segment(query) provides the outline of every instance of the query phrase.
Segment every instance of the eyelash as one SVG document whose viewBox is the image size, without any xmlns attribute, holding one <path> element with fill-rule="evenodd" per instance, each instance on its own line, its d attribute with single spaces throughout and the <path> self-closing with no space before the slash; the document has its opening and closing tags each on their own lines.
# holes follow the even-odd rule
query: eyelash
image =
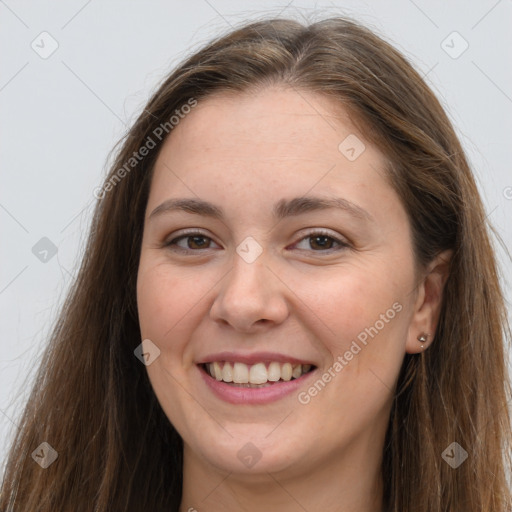
<svg viewBox="0 0 512 512">
<path fill-rule="evenodd" d="M 186 253 L 195 252 L 199 252 L 203 250 L 207 250 L 210 248 L 202 249 L 186 249 L 176 246 L 176 242 L 185 239 L 197 236 L 213 241 L 212 238 L 198 231 L 186 231 L 179 236 L 172 239 L 168 242 L 165 242 L 162 246 L 176 252 Z M 349 243 L 333 236 L 327 231 L 322 229 L 318 229 L 307 234 L 298 241 L 297 244 L 309 238 L 314 238 L 320 236 L 322 236 L 332 240 L 339 245 L 339 247 L 322 250 L 311 250 L 312 252 L 329 253 L 349 248 L 351 247 Z"/>
</svg>

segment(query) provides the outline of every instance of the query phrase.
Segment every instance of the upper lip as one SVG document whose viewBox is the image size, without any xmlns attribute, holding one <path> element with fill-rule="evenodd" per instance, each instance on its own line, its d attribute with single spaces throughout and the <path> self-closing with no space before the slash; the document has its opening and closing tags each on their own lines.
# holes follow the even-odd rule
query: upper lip
<svg viewBox="0 0 512 512">
<path fill-rule="evenodd" d="M 198 364 L 211 363 L 224 361 L 234 363 L 239 362 L 247 365 L 251 365 L 262 362 L 265 363 L 274 361 L 284 363 L 288 362 L 294 364 L 310 364 L 315 367 L 313 362 L 278 353 L 270 352 L 245 353 L 225 351 L 204 356 L 196 363 Z"/>
</svg>

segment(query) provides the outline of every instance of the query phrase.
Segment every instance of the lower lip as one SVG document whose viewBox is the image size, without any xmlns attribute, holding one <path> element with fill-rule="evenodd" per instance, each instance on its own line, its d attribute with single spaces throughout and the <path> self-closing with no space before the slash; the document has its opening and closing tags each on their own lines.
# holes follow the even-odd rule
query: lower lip
<svg viewBox="0 0 512 512">
<path fill-rule="evenodd" d="M 266 387 L 258 388 L 249 388 L 233 386 L 222 381 L 218 381 L 214 378 L 210 376 L 202 366 L 198 366 L 201 375 L 207 385 L 216 396 L 225 401 L 234 404 L 266 404 L 280 399 L 296 391 L 305 384 L 316 371 L 316 369 L 305 374 L 298 378 L 289 381 L 279 382 Z"/>
</svg>

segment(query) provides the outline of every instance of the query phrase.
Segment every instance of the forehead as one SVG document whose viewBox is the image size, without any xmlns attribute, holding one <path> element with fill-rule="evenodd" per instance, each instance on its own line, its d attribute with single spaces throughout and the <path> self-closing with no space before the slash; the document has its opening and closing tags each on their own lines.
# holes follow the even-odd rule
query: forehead
<svg viewBox="0 0 512 512">
<path fill-rule="evenodd" d="M 240 202 L 247 209 L 264 207 L 264 202 L 268 197 L 269 205 L 286 196 L 301 196 L 311 192 L 348 197 L 355 203 L 380 202 L 381 208 L 386 208 L 386 202 L 397 202 L 397 196 L 387 182 L 385 170 L 386 158 L 357 129 L 346 112 L 333 99 L 306 91 L 282 88 L 268 88 L 263 90 L 233 94 L 220 93 L 204 99 L 181 120 L 164 142 L 156 163 L 148 208 L 172 196 L 195 196 L 229 204 Z M 259 204 L 252 205 L 256 197 Z"/>
<path fill-rule="evenodd" d="M 193 111 L 181 121 L 166 142 L 173 144 L 172 139 L 185 139 L 189 143 L 208 151 L 228 151 L 233 159 L 240 155 L 245 161 L 249 157 L 260 159 L 281 156 L 291 158 L 311 157 L 320 162 L 338 157 L 338 144 L 348 136 L 358 133 L 347 112 L 334 100 L 321 95 L 302 90 L 280 87 L 271 87 L 261 90 L 253 90 L 242 93 L 217 93 L 200 101 Z"/>
<path fill-rule="evenodd" d="M 353 171 L 361 171 L 363 166 L 351 159 L 361 153 L 362 160 L 370 164 L 377 170 L 384 170 L 385 158 L 374 145 L 370 144 L 354 125 L 348 113 L 333 99 L 307 91 L 280 87 L 270 87 L 262 90 L 239 93 L 217 93 L 202 100 L 174 128 L 164 143 L 158 160 L 171 160 L 192 167 L 197 163 L 203 164 L 207 162 L 209 168 L 214 167 L 217 161 L 239 162 L 246 167 L 250 164 L 265 162 L 270 170 L 280 161 L 311 163 L 321 169 L 339 163 Z M 210 155 L 215 155 L 215 160 L 210 160 Z M 231 171 L 238 169 L 236 165 Z"/>
</svg>

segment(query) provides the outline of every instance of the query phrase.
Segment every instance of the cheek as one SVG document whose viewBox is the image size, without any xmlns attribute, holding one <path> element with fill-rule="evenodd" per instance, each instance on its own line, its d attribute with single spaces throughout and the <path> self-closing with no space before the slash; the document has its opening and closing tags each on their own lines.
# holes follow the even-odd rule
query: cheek
<svg viewBox="0 0 512 512">
<path fill-rule="evenodd" d="M 306 279 L 296 284 L 302 291 L 301 295 L 311 308 L 325 324 L 326 328 L 330 328 L 337 334 L 351 333 L 373 324 L 396 302 L 400 302 L 403 294 L 399 285 L 391 280 L 377 277 L 379 274 L 372 273 L 368 267 L 362 268 L 353 268 L 327 273 L 324 278 Z"/>
<path fill-rule="evenodd" d="M 330 359 L 323 371 L 329 390 L 319 402 L 332 404 L 321 413 L 321 421 L 327 424 L 338 421 L 335 413 L 332 419 L 328 411 L 345 415 L 346 410 L 358 410 L 361 417 L 367 415 L 368 422 L 376 412 L 388 403 L 405 354 L 405 346 L 409 315 L 406 302 L 408 275 L 406 267 L 399 278 L 386 266 L 352 266 L 338 271 L 328 279 L 303 282 L 304 302 L 313 313 L 310 317 L 318 317 L 321 321 L 315 333 L 327 351 Z M 364 396 L 364 406 L 360 403 Z"/>
<path fill-rule="evenodd" d="M 405 288 L 405 280 L 396 281 L 383 265 L 377 265 L 375 259 L 374 266 L 353 264 L 320 273 L 296 280 L 294 291 L 299 289 L 304 314 L 300 319 L 302 325 L 313 333 L 318 341 L 317 348 L 325 354 L 322 370 L 315 382 L 300 395 L 299 402 L 310 414 L 312 423 L 328 435 L 339 435 L 343 431 L 348 439 L 364 429 L 381 421 L 385 423 L 393 388 L 403 360 L 405 339 L 404 327 L 407 322 L 400 285 Z"/>
<path fill-rule="evenodd" d="M 211 277 L 209 273 L 199 272 L 197 268 L 172 267 L 166 263 L 155 261 L 146 261 L 142 257 L 137 282 L 137 300 L 140 326 L 143 339 L 149 338 L 161 349 L 163 358 L 169 360 L 169 366 L 176 366 L 184 359 L 189 359 L 187 355 L 187 341 L 190 337 L 192 331 L 203 321 L 208 312 L 205 308 L 207 296 L 218 280 Z"/>
<path fill-rule="evenodd" d="M 139 318 L 142 336 L 153 340 L 160 339 L 165 330 L 171 327 L 172 317 L 176 310 L 173 298 L 174 294 L 167 293 L 167 285 L 161 275 L 154 269 L 147 270 L 142 267 L 139 271 L 137 286 L 137 299 Z"/>
</svg>

